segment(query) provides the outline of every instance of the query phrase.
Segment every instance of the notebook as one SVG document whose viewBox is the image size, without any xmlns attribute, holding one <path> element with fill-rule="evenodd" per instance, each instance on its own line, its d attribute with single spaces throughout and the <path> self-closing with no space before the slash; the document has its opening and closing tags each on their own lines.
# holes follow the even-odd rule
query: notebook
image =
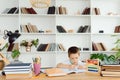
<svg viewBox="0 0 120 80">
<path fill-rule="evenodd" d="M 83 69 L 74 69 L 72 70 L 60 68 L 49 68 L 51 69 L 46 69 L 41 71 L 45 73 L 49 76 L 63 76 L 68 74 L 75 73 L 85 72 L 87 70 Z"/>
</svg>

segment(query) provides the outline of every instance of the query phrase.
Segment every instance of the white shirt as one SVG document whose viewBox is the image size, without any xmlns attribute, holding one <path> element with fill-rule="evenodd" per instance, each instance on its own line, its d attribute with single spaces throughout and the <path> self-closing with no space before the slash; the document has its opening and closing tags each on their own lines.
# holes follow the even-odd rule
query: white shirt
<svg viewBox="0 0 120 80">
<path fill-rule="evenodd" d="M 79 66 L 82 65 L 80 66 L 84 66 L 86 64 L 84 63 L 79 60 L 78 63 L 78 65 L 76 68 L 75 66 L 75 68 L 71 70 L 67 69 L 64 69 L 65 72 L 67 72 L 65 70 L 67 70 L 69 72 L 73 72 L 77 73 L 81 72 L 85 72 L 85 69 L 78 69 L 78 67 Z M 71 64 L 70 60 L 67 60 L 61 63 L 66 64 L 71 65 Z"/>
<path fill-rule="evenodd" d="M 71 64 L 70 60 L 67 60 L 61 63 L 66 64 L 71 65 Z M 78 63 L 78 65 L 84 66 L 86 64 L 84 63 L 79 60 Z"/>
</svg>

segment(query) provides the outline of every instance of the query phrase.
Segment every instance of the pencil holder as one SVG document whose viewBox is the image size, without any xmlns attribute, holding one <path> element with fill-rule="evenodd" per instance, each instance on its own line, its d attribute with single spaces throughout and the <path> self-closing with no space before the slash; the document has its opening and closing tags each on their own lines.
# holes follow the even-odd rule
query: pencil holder
<svg viewBox="0 0 120 80">
<path fill-rule="evenodd" d="M 36 75 L 40 74 L 41 64 L 39 63 L 33 63 L 33 67 L 35 75 Z"/>
<path fill-rule="evenodd" d="M 3 60 L 0 60 L 0 70 L 2 70 L 4 68 L 5 64 Z"/>
</svg>

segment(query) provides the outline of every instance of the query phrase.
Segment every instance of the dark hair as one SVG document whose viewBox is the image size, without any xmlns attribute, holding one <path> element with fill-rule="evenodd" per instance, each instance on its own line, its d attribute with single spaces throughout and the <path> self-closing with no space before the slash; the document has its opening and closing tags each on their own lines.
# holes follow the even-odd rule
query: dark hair
<svg viewBox="0 0 120 80">
<path fill-rule="evenodd" d="M 68 56 L 69 58 L 71 54 L 76 54 L 79 50 L 79 48 L 75 46 L 73 46 L 69 48 L 68 51 Z M 79 55 L 81 54 L 79 53 L 78 53 Z"/>
</svg>

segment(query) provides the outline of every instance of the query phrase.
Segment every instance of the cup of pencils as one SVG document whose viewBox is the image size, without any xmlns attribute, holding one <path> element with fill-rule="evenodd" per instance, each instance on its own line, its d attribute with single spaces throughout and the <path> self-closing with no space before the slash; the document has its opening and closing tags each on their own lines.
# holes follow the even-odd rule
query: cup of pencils
<svg viewBox="0 0 120 80">
<path fill-rule="evenodd" d="M 36 57 L 34 58 L 33 59 L 33 68 L 35 75 L 39 75 L 40 74 L 41 64 L 41 58 L 40 57 Z"/>
</svg>

